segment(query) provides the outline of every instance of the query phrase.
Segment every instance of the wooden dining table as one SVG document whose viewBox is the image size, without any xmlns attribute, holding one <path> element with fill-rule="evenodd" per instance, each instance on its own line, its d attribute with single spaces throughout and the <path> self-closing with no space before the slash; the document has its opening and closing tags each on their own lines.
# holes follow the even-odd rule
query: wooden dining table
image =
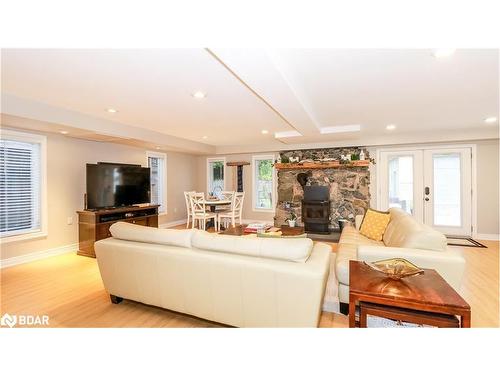
<svg viewBox="0 0 500 375">
<path fill-rule="evenodd" d="M 219 206 L 231 205 L 231 200 L 223 199 L 209 199 L 205 198 L 204 202 L 206 206 L 209 206 L 211 212 L 216 212 L 216 208 Z M 208 223 L 207 228 L 216 226 L 215 225 L 214 221 L 212 218 Z"/>
</svg>

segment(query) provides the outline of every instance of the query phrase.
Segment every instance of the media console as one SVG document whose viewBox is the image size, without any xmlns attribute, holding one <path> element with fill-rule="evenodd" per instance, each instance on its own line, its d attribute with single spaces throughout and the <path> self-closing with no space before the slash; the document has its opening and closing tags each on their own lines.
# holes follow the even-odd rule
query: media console
<svg viewBox="0 0 500 375">
<path fill-rule="evenodd" d="M 92 210 L 77 211 L 79 218 L 79 248 L 76 254 L 95 258 L 94 243 L 99 240 L 111 237 L 109 227 L 114 223 L 120 221 L 127 222 L 139 225 L 154 227 L 158 227 L 158 209 L 159 205 L 149 205 L 147 206 L 135 206 L 112 209 Z"/>
</svg>

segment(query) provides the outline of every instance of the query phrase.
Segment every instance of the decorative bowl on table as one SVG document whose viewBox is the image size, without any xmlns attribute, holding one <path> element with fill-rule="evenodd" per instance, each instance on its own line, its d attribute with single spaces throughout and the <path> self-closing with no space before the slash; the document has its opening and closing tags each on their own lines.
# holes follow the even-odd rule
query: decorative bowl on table
<svg viewBox="0 0 500 375">
<path fill-rule="evenodd" d="M 407 277 L 423 273 L 424 271 L 412 263 L 405 259 L 401 258 L 393 258 L 369 263 L 367 262 L 363 262 L 371 268 L 386 275 L 388 277 L 392 279 L 397 280 Z"/>
</svg>

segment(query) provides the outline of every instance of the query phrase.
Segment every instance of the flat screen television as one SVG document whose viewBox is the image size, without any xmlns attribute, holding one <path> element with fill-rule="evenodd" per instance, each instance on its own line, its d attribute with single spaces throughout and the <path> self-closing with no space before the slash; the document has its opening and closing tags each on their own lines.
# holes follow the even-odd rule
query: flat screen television
<svg viewBox="0 0 500 375">
<path fill-rule="evenodd" d="M 86 165 L 86 173 L 87 209 L 113 208 L 145 203 L 150 203 L 150 168 L 146 168 L 139 165 L 104 163 Z"/>
</svg>

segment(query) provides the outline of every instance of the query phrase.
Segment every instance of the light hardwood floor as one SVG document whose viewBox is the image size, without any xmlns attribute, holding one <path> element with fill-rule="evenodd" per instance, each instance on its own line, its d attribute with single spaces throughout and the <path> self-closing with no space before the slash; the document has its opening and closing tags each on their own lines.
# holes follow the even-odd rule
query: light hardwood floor
<svg viewBox="0 0 500 375">
<path fill-rule="evenodd" d="M 70 254 L 66 254 L 1 270 L 1 290 L 0 313 L 19 314 L 49 315 L 49 327 L 222 327 L 219 324 L 163 309 L 126 300 L 117 305 L 111 304 L 108 295 L 104 290 L 95 259 Z M 483 241 L 489 248 L 465 248 L 452 247 L 459 251 L 463 251 L 467 264 L 464 285 L 462 294 L 472 307 L 472 327 L 499 327 L 499 242 Z M 344 315 L 323 312 L 321 316 L 320 327 L 348 327 L 348 321 Z M 336 245 L 332 244 L 332 251 L 336 251 Z"/>
</svg>

